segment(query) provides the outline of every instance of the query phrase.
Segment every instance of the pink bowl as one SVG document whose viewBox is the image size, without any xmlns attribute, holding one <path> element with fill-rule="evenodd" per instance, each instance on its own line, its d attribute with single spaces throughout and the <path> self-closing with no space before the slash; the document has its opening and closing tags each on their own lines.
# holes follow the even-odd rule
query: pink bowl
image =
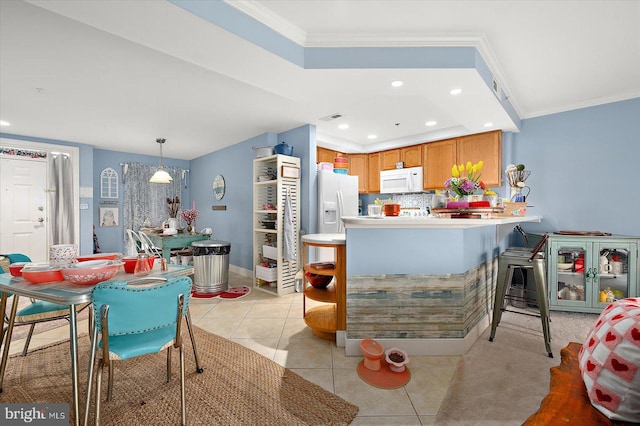
<svg viewBox="0 0 640 426">
<path fill-rule="evenodd" d="M 64 279 L 71 283 L 81 285 L 94 285 L 100 282 L 111 279 L 118 271 L 123 264 L 122 262 L 110 260 L 97 260 L 93 261 L 79 262 L 73 265 L 66 266 L 61 269 L 62 275 Z"/>
</svg>

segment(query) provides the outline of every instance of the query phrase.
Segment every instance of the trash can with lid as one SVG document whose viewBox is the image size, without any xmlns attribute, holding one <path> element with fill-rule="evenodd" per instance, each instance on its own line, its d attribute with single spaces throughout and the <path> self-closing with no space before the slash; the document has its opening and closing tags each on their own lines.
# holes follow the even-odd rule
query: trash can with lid
<svg viewBox="0 0 640 426">
<path fill-rule="evenodd" d="M 194 270 L 194 290 L 198 293 L 217 293 L 226 291 L 228 288 L 230 243 L 225 241 L 213 240 L 202 240 L 193 242 L 192 246 Z"/>
</svg>

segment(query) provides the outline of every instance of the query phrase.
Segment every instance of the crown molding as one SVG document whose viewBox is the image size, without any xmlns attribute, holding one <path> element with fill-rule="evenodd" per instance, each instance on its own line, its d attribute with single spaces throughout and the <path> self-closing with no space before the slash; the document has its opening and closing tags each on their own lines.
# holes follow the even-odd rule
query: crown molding
<svg viewBox="0 0 640 426">
<path fill-rule="evenodd" d="M 297 44 L 304 46 L 307 36 L 306 32 L 289 21 L 284 19 L 257 1 L 255 0 L 222 0 L 226 3 L 285 37 Z"/>
<path fill-rule="evenodd" d="M 502 68 L 485 35 L 481 33 L 459 34 L 438 34 L 398 33 L 387 35 L 383 35 L 372 33 L 365 34 L 349 33 L 335 33 L 309 34 L 255 0 L 223 0 L 228 4 L 285 37 L 305 48 L 371 47 L 475 47 L 489 68 L 493 76 L 518 116 L 523 116 L 520 106 L 514 98 Z"/>
<path fill-rule="evenodd" d="M 546 109 L 535 111 L 522 117 L 522 119 L 528 119 L 571 111 L 581 109 L 599 106 L 611 103 L 620 102 L 637 98 L 640 98 L 640 92 L 636 91 L 627 93 L 604 97 L 591 98 L 583 101 L 565 105 L 557 108 Z"/>
</svg>

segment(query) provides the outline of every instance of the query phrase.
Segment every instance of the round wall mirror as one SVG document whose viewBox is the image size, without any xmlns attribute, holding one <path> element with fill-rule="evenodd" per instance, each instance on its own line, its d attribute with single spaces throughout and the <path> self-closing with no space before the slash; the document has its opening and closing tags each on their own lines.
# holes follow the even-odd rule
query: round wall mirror
<svg viewBox="0 0 640 426">
<path fill-rule="evenodd" d="M 218 175 L 214 178 L 213 183 L 213 193 L 216 200 L 221 200 L 223 197 L 225 193 L 225 181 L 223 176 L 222 175 Z"/>
</svg>

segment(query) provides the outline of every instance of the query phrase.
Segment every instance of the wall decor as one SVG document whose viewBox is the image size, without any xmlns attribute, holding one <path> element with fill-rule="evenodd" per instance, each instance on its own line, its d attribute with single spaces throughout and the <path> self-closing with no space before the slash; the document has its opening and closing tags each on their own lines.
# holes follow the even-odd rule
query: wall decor
<svg viewBox="0 0 640 426">
<path fill-rule="evenodd" d="M 214 197 L 216 200 L 220 200 L 224 197 L 225 191 L 225 181 L 223 176 L 222 175 L 218 175 L 214 178 L 213 183 L 213 191 Z"/>
<path fill-rule="evenodd" d="M 111 199 L 115 199 L 119 198 L 118 183 L 118 179 L 119 179 L 117 171 L 112 168 L 108 167 L 101 171 L 100 180 L 100 184 L 101 198 Z"/>
<path fill-rule="evenodd" d="M 119 226 L 119 207 L 99 207 L 99 215 L 100 227 L 115 227 Z"/>
</svg>

